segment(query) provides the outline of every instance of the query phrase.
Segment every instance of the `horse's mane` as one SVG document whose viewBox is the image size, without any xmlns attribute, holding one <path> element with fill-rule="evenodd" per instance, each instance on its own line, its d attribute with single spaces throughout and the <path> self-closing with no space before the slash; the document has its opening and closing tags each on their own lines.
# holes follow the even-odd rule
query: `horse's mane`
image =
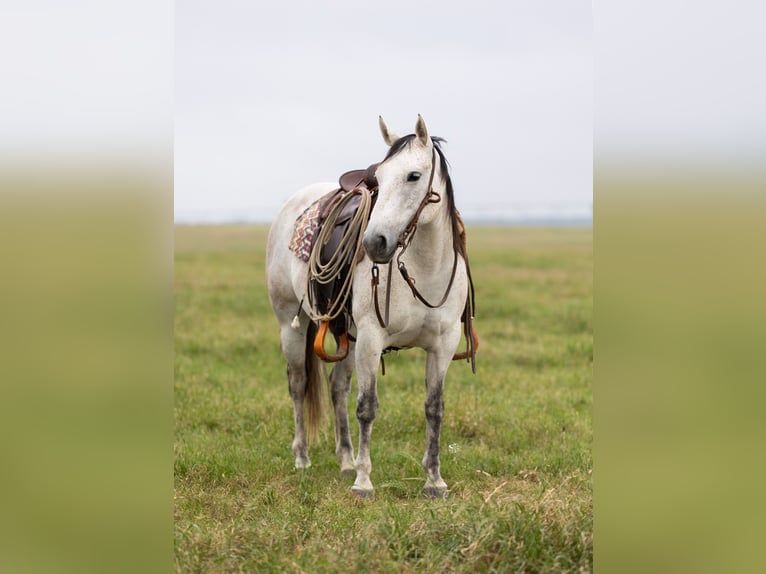
<svg viewBox="0 0 766 574">
<path fill-rule="evenodd" d="M 442 175 L 445 179 L 448 211 L 451 225 L 453 245 L 454 249 L 467 260 L 467 255 L 465 251 L 465 243 L 461 238 L 463 227 L 460 217 L 455 206 L 454 191 L 453 186 L 449 172 L 449 164 L 441 147 L 441 143 L 446 141 L 445 139 L 437 136 L 431 136 L 431 140 L 438 155 L 440 163 L 440 167 Z M 392 144 L 383 161 L 385 161 L 401 152 L 405 147 L 409 147 L 417 136 L 414 134 L 409 134 L 398 139 Z"/>
</svg>

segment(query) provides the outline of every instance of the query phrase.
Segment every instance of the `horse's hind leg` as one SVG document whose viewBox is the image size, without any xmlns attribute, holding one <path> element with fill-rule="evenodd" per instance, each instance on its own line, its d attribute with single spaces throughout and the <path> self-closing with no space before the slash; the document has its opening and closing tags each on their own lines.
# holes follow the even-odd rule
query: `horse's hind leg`
<svg viewBox="0 0 766 574">
<path fill-rule="evenodd" d="M 354 457 L 349 428 L 347 405 L 351 384 L 351 380 L 354 364 L 353 349 L 346 359 L 335 364 L 330 375 L 333 406 L 335 414 L 335 426 L 336 456 L 340 467 L 340 471 L 343 476 L 352 476 L 355 472 Z"/>
<path fill-rule="evenodd" d="M 286 326 L 281 329 L 282 349 L 287 361 L 288 385 L 294 408 L 294 426 L 295 432 L 292 444 L 292 450 L 295 456 L 295 468 L 300 469 L 310 468 L 311 464 L 308 454 L 308 445 L 306 435 L 304 417 L 304 400 L 306 395 L 307 381 L 305 362 L 305 342 L 306 332 L 305 327 L 300 330 L 294 330 L 290 326 Z"/>
</svg>

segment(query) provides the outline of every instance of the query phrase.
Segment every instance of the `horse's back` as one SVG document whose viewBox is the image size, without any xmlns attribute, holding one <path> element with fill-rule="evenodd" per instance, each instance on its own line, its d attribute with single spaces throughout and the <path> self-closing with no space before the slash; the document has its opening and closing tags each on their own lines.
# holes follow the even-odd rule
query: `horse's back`
<svg viewBox="0 0 766 574">
<path fill-rule="evenodd" d="M 336 183 L 318 183 L 306 187 L 298 191 L 287 200 L 278 213 L 270 229 L 267 242 L 266 267 L 268 290 L 272 306 L 279 317 L 287 311 L 294 314 L 295 306 L 302 296 L 302 287 L 305 283 L 306 264 L 293 253 L 289 247 L 292 236 L 295 230 L 295 223 L 299 216 L 315 201 L 338 187 Z M 293 306 L 292 310 L 287 308 Z"/>
</svg>

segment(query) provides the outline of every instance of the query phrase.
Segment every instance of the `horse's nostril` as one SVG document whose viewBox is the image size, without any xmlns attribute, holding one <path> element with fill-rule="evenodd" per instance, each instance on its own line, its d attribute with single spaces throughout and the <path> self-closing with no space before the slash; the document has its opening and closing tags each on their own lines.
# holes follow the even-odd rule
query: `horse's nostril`
<svg viewBox="0 0 766 574">
<path fill-rule="evenodd" d="M 390 251 L 394 245 L 385 235 L 375 232 L 370 233 L 365 233 L 363 240 L 363 246 L 368 256 L 374 261 L 378 263 L 387 263 L 391 255 Z"/>
<path fill-rule="evenodd" d="M 363 240 L 363 244 L 368 253 L 372 252 L 377 253 L 384 252 L 387 246 L 387 242 L 386 237 L 380 234 L 375 235 L 366 235 Z"/>
</svg>

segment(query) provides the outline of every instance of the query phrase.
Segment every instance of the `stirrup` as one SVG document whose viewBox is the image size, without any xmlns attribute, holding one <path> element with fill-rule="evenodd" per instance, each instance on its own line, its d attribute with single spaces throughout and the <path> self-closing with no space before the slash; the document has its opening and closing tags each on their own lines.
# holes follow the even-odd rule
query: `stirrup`
<svg viewBox="0 0 766 574">
<path fill-rule="evenodd" d="M 349 351 L 349 341 L 346 333 L 341 334 L 338 340 L 336 354 L 332 355 L 327 354 L 324 347 L 325 340 L 329 327 L 329 321 L 321 321 L 318 332 L 315 338 L 313 347 L 316 354 L 320 359 L 326 362 L 336 362 L 346 358 Z"/>
<path fill-rule="evenodd" d="M 474 326 L 472 324 L 471 329 L 471 336 L 473 343 L 473 354 L 475 354 L 479 347 L 479 340 Z M 471 357 L 471 351 L 465 351 L 460 353 L 456 353 L 453 357 L 453 360 L 457 360 L 468 359 Z"/>
</svg>

